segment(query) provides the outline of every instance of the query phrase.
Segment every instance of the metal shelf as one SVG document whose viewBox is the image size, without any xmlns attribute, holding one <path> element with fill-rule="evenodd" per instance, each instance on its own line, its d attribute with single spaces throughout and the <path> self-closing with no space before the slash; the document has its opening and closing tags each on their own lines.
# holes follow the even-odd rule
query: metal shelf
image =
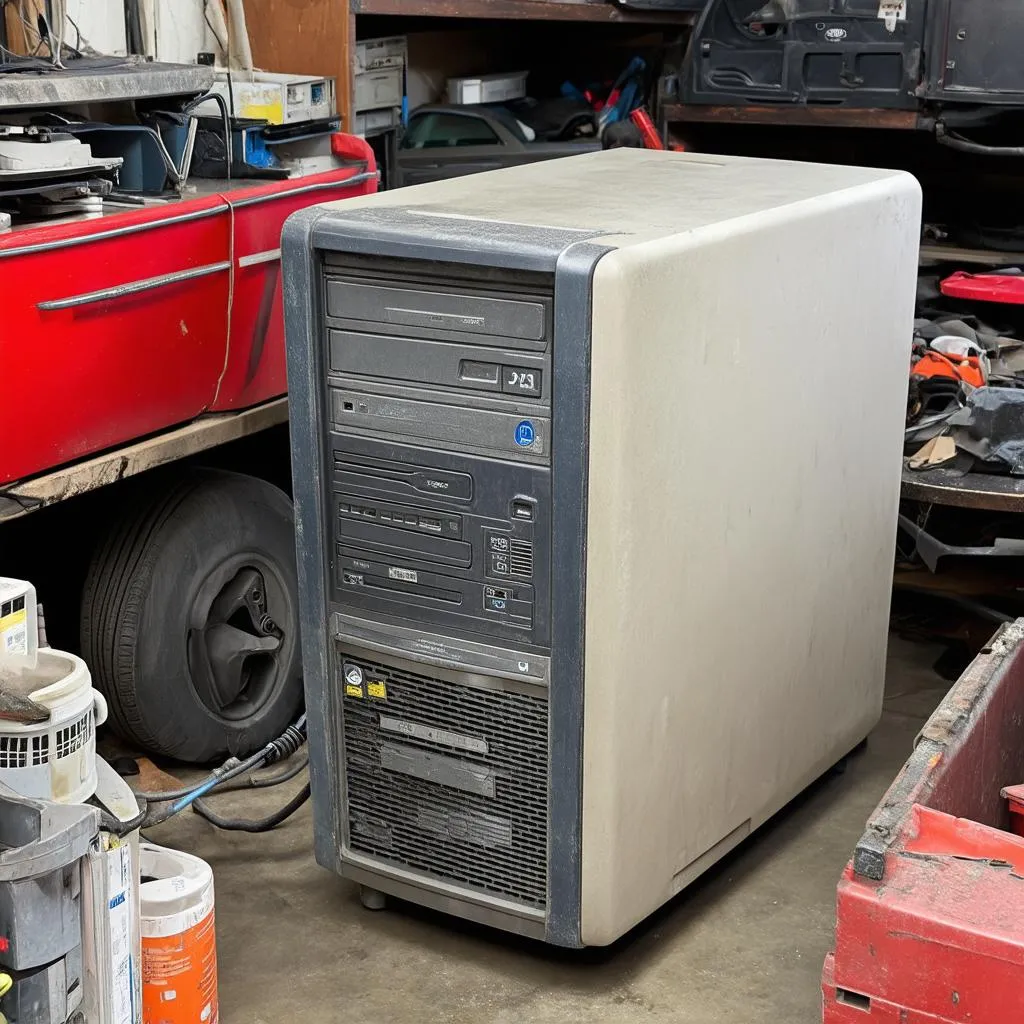
<svg viewBox="0 0 1024 1024">
<path fill-rule="evenodd" d="M 32 107 L 49 108 L 56 106 L 144 99 L 156 97 L 198 95 L 208 90 L 213 82 L 213 69 L 203 66 L 148 62 L 135 58 L 109 58 L 86 58 L 70 61 L 65 69 L 41 67 L 38 71 L 11 71 L 0 64 L 0 109 L 28 108 Z"/>
<path fill-rule="evenodd" d="M 605 0 L 351 0 L 351 11 L 357 15 L 381 15 L 472 19 L 560 21 L 635 24 L 653 24 L 688 25 L 693 23 L 696 15 L 691 11 L 636 11 L 623 9 Z"/>
</svg>

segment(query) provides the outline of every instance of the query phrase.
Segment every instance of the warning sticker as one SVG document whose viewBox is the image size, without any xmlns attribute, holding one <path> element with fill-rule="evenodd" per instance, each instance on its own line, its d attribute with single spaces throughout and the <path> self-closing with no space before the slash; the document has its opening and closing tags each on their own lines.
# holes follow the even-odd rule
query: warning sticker
<svg viewBox="0 0 1024 1024">
<path fill-rule="evenodd" d="M 0 618 L 0 649 L 6 654 L 28 654 L 27 612 L 25 609 L 21 609 Z"/>
<path fill-rule="evenodd" d="M 368 680 L 366 688 L 368 697 L 380 700 L 387 700 L 387 694 L 385 681 L 381 680 Z"/>
<path fill-rule="evenodd" d="M 360 699 L 364 697 L 364 691 L 362 685 L 347 683 L 345 685 L 345 695 Z"/>
<path fill-rule="evenodd" d="M 388 574 L 391 579 L 414 583 L 418 582 L 418 575 L 416 571 L 397 567 L 389 567 Z"/>
<path fill-rule="evenodd" d="M 884 21 L 887 29 L 891 33 L 895 31 L 897 21 L 906 21 L 907 15 L 907 0 L 879 0 L 877 15 L 879 19 Z"/>
</svg>

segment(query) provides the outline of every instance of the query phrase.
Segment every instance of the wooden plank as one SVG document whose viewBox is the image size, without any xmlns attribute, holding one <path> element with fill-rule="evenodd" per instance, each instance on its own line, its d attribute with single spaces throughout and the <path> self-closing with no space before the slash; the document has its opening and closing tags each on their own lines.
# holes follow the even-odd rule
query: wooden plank
<svg viewBox="0 0 1024 1024">
<path fill-rule="evenodd" d="M 335 77 L 338 109 L 343 118 L 346 129 L 350 123 L 351 91 L 351 61 L 352 19 L 346 0 L 244 0 L 249 37 L 255 66 L 267 71 Z"/>
<path fill-rule="evenodd" d="M 11 485 L 0 491 L 0 522 L 20 517 L 41 508 L 252 434 L 288 421 L 287 398 L 281 398 L 241 412 L 210 415 L 181 427 L 34 478 Z"/>
<path fill-rule="evenodd" d="M 44 0 L 15 0 L 4 5 L 4 12 L 7 35 L 7 48 L 16 55 L 29 55 L 34 52 L 43 59 L 50 59 L 50 49 L 46 41 L 41 39 L 36 27 L 38 15 L 45 12 Z"/>
<path fill-rule="evenodd" d="M 919 125 L 916 111 L 807 105 L 779 106 L 753 106 L 665 104 L 662 108 L 662 117 L 667 122 L 702 122 L 834 127 L 853 127 L 883 129 L 914 129 Z"/>
<path fill-rule="evenodd" d="M 696 13 L 692 11 L 676 11 L 626 10 L 604 0 L 351 0 L 355 14 L 508 20 L 611 22 L 616 23 L 689 25 L 695 21 Z"/>
</svg>

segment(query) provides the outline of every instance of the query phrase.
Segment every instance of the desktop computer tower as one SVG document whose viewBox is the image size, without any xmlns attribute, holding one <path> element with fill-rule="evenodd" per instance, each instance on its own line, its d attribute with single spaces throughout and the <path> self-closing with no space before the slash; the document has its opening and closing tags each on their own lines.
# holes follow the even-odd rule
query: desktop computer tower
<svg viewBox="0 0 1024 1024">
<path fill-rule="evenodd" d="M 367 888 L 563 946 L 607 945 L 680 891 L 864 738 L 880 716 L 920 222 L 920 189 L 909 175 L 869 169 L 621 149 L 443 181 L 307 209 L 286 222 L 283 252 L 303 645 L 317 860 Z"/>
</svg>

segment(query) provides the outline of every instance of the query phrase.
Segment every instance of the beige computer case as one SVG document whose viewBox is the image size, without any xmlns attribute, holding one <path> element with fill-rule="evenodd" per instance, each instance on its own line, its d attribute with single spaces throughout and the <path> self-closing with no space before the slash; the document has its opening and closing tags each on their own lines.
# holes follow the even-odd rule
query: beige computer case
<svg viewBox="0 0 1024 1024">
<path fill-rule="evenodd" d="M 918 247 L 921 190 L 911 176 L 891 171 L 622 149 L 434 183 L 318 208 L 291 220 L 284 239 L 296 499 L 318 859 L 365 886 L 563 945 L 610 943 L 697 877 L 866 736 L 880 715 Z M 334 459 L 401 459 L 474 478 L 478 495 L 525 494 L 533 502 L 534 614 L 530 628 L 513 628 L 478 589 L 494 582 L 476 538 L 479 507 L 433 495 L 422 504 L 459 513 L 459 535 L 473 550 L 472 565 L 427 578 L 427 545 L 410 555 L 409 516 L 401 518 L 405 554 L 386 564 L 399 583 L 374 582 L 372 559 L 349 561 L 340 581 L 332 553 L 364 542 L 386 551 L 396 530 L 363 515 L 391 483 L 374 482 L 358 500 L 360 522 L 343 484 L 329 484 Z M 518 739 L 458 710 L 468 697 L 481 707 L 523 700 L 548 722 L 547 737 L 496 768 L 486 751 Z M 546 835 L 522 854 L 515 808 L 501 800 L 503 788 L 532 757 L 546 774 Z M 429 730 L 410 711 L 399 721 L 361 696 L 363 675 L 390 695 L 412 685 L 437 697 Z M 484 383 L 487 366 L 529 360 L 543 382 L 531 396 L 510 395 Z M 427 607 L 442 586 L 458 598 L 457 615 Z M 518 864 L 532 879 L 546 878 L 544 893 L 517 888 Z M 341 501 L 341 526 L 324 514 L 331 501 Z M 493 505 L 484 510 L 492 527 L 506 514 Z M 352 693 L 341 691 L 348 671 L 358 670 Z"/>
</svg>

